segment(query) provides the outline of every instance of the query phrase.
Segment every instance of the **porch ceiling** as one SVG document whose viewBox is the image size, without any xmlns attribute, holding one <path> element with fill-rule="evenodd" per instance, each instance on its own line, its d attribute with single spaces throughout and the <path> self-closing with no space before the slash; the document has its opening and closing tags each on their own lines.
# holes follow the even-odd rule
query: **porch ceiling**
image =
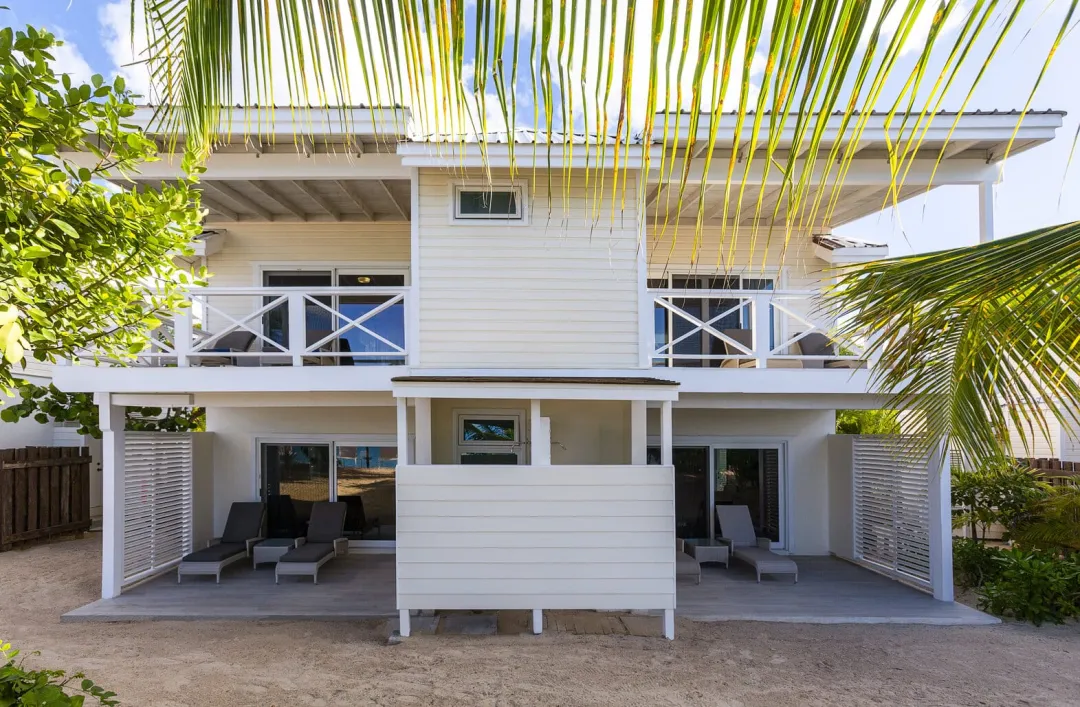
<svg viewBox="0 0 1080 707">
<path fill-rule="evenodd" d="M 892 198 L 888 185 L 853 185 L 842 187 L 835 207 L 826 225 L 824 216 L 833 195 L 832 187 L 828 187 L 812 223 L 807 222 L 818 192 L 813 188 L 803 202 L 794 222 L 810 229 L 828 226 L 839 226 L 891 206 Z M 699 184 L 687 184 L 680 209 L 678 204 L 679 184 L 652 185 L 647 194 L 647 218 L 650 225 L 656 217 L 661 224 L 665 219 L 672 222 L 677 216 L 681 223 L 694 224 L 697 216 L 702 194 Z M 753 226 L 756 214 L 760 213 L 759 226 L 784 225 L 789 215 L 790 187 L 781 195 L 781 185 L 769 185 L 765 187 L 761 210 L 757 211 L 757 201 L 762 190 L 759 183 L 748 183 L 743 196 L 737 224 L 741 226 Z M 729 226 L 735 224 L 736 205 L 739 198 L 738 185 L 733 185 L 728 196 L 725 184 L 707 184 L 704 193 L 704 224 L 718 226 L 724 222 L 724 204 L 728 201 L 727 220 Z M 927 192 L 925 184 L 903 187 L 899 192 L 898 201 L 904 201 Z"/>
<path fill-rule="evenodd" d="M 259 180 L 203 179 L 198 185 L 204 207 L 209 210 L 207 222 L 406 222 L 411 218 L 411 188 L 408 180 L 392 179 L 289 180 L 285 179 Z M 136 182 L 141 186 L 157 184 L 154 179 Z"/>
</svg>

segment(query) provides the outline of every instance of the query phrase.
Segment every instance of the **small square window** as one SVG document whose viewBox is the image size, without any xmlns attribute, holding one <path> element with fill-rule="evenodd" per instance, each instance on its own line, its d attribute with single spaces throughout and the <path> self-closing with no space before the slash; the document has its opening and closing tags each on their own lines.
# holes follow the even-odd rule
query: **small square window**
<svg viewBox="0 0 1080 707">
<path fill-rule="evenodd" d="M 522 201 L 522 189 L 517 186 L 509 187 L 457 186 L 455 194 L 455 207 L 454 216 L 456 220 L 510 220 L 519 221 L 523 220 Z"/>
</svg>

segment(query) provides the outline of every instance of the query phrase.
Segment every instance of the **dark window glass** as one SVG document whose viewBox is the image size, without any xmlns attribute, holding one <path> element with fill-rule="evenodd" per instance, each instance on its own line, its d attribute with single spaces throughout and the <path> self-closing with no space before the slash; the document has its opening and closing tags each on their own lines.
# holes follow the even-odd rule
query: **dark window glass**
<svg viewBox="0 0 1080 707">
<path fill-rule="evenodd" d="M 508 218 L 516 218 L 520 216 L 516 191 L 459 190 L 459 215 L 463 217 L 476 216 L 500 216 Z"/>
<path fill-rule="evenodd" d="M 360 356 L 341 356 L 338 362 L 343 365 L 380 365 L 404 363 L 404 358 L 389 342 L 403 349 L 405 338 L 405 309 L 403 301 L 382 309 L 362 322 L 362 328 L 352 327 L 341 333 L 336 344 L 338 351 L 364 353 Z M 332 322 L 333 330 L 339 329 L 377 309 L 392 299 L 392 295 L 372 295 L 351 294 L 338 296 L 338 311 L 341 315 Z M 338 285 L 346 287 L 404 287 L 404 274 L 363 275 L 349 274 L 338 276 Z M 321 335 L 329 335 L 331 329 Z M 375 354 L 388 354 L 383 357 Z"/>
<path fill-rule="evenodd" d="M 461 465 L 518 465 L 518 458 L 516 453 L 508 452 L 471 452 L 461 454 Z"/>
<path fill-rule="evenodd" d="M 395 478 L 398 456 L 396 447 L 338 446 L 336 457 L 336 484 L 337 500 L 346 504 L 345 536 L 353 539 L 374 540 L 393 540 L 395 536 L 396 503 Z"/>
<path fill-rule="evenodd" d="M 463 442 L 513 442 L 515 438 L 515 421 L 511 419 L 466 419 L 463 423 Z"/>
</svg>

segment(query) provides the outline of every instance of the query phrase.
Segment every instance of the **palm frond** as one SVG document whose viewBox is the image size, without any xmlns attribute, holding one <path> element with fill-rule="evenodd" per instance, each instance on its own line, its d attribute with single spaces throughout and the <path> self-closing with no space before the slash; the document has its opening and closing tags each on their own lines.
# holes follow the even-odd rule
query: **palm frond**
<svg viewBox="0 0 1080 707">
<path fill-rule="evenodd" d="M 968 459 L 984 459 L 1016 455 L 1009 447 L 1009 421 L 1022 414 L 1034 417 L 1042 434 L 1047 430 L 1043 403 L 1065 423 L 1074 423 L 1070 410 L 1080 410 L 1080 386 L 1075 365 L 1080 338 L 1080 221 L 969 247 L 881 261 L 857 267 L 842 275 L 829 292 L 828 305 L 841 323 L 841 336 L 864 339 L 874 364 L 875 381 L 894 397 L 887 407 L 918 411 L 907 418 L 910 431 L 926 439 L 949 438 Z M 1016 425 L 1026 447 L 1031 441 L 1024 425 Z"/>
</svg>

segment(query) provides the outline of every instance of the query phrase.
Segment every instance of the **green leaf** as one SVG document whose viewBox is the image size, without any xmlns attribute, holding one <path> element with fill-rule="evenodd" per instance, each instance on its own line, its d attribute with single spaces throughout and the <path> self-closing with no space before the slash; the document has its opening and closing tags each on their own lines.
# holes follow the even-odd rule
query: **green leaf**
<svg viewBox="0 0 1080 707">
<path fill-rule="evenodd" d="M 43 246 L 33 245 L 23 248 L 19 253 L 19 257 L 27 259 L 38 259 L 48 257 L 53 254 L 51 250 Z"/>
<path fill-rule="evenodd" d="M 52 222 L 55 225 L 66 234 L 76 240 L 80 238 L 79 233 L 68 223 L 58 218 L 54 218 Z"/>
</svg>

